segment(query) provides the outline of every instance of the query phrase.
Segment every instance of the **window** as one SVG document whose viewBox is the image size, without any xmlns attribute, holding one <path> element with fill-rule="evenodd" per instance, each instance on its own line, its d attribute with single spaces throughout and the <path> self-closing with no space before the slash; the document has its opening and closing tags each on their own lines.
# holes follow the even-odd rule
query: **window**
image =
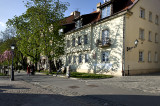
<svg viewBox="0 0 160 106">
<path fill-rule="evenodd" d="M 62 35 L 63 31 L 63 29 L 59 29 L 59 35 Z"/>
<path fill-rule="evenodd" d="M 73 56 L 73 64 L 77 63 L 76 62 L 76 56 Z"/>
<path fill-rule="evenodd" d="M 158 54 L 159 53 L 155 52 L 155 62 L 158 62 Z"/>
<path fill-rule="evenodd" d="M 88 44 L 88 36 L 86 35 L 84 35 L 84 43 L 85 45 Z"/>
<path fill-rule="evenodd" d="M 148 62 L 151 62 L 151 52 L 148 52 Z"/>
<path fill-rule="evenodd" d="M 102 13 L 101 17 L 102 19 L 111 15 L 111 5 L 109 5 L 109 6 L 102 8 Z"/>
<path fill-rule="evenodd" d="M 148 39 L 149 41 L 153 40 L 150 38 L 152 38 L 152 34 L 150 30 L 149 32 Z"/>
<path fill-rule="evenodd" d="M 82 39 L 81 41 L 81 36 L 79 36 L 78 39 L 78 45 L 79 45 L 83 44 L 81 43 Z"/>
<path fill-rule="evenodd" d="M 158 24 L 159 23 L 159 19 L 158 15 L 156 15 L 155 22 L 155 24 Z"/>
<path fill-rule="evenodd" d="M 104 2 L 109 2 L 111 0 L 104 0 Z"/>
<path fill-rule="evenodd" d="M 77 29 L 81 27 L 82 27 L 82 23 L 81 20 L 77 20 L 75 24 L 76 29 Z"/>
<path fill-rule="evenodd" d="M 72 41 L 72 46 L 75 47 L 75 38 L 73 38 Z"/>
<path fill-rule="evenodd" d="M 107 29 L 108 30 L 103 30 L 102 33 L 102 45 L 106 45 L 107 43 L 107 38 L 109 38 L 109 30 Z"/>
<path fill-rule="evenodd" d="M 109 52 L 102 52 L 102 62 L 108 62 L 109 60 Z"/>
<path fill-rule="evenodd" d="M 70 42 L 71 41 L 67 40 L 67 47 L 70 47 Z"/>
<path fill-rule="evenodd" d="M 82 57 L 83 56 L 79 55 L 79 63 L 82 63 Z"/>
<path fill-rule="evenodd" d="M 144 40 L 144 29 L 140 29 L 139 34 L 140 34 L 139 37 L 141 40 Z"/>
<path fill-rule="evenodd" d="M 70 65 L 71 61 L 71 56 L 69 56 L 68 58 L 68 62 Z"/>
<path fill-rule="evenodd" d="M 89 60 L 89 55 L 87 54 L 85 54 L 85 62 L 86 64 Z"/>
<path fill-rule="evenodd" d="M 156 32 L 155 37 L 155 43 L 158 43 L 158 34 Z"/>
<path fill-rule="evenodd" d="M 141 8 L 140 9 L 140 18 L 145 18 L 145 9 Z"/>
<path fill-rule="evenodd" d="M 149 21 L 152 22 L 152 12 L 149 12 Z"/>
<path fill-rule="evenodd" d="M 143 52 L 141 52 L 143 51 L 139 52 L 139 62 L 143 62 L 144 61 L 143 58 Z"/>
</svg>

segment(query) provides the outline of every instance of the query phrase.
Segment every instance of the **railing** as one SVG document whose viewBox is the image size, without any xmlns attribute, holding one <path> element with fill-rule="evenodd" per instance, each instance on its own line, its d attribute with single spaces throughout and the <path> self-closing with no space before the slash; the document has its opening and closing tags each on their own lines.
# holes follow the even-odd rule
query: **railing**
<svg viewBox="0 0 160 106">
<path fill-rule="evenodd" d="M 98 46 L 102 48 L 104 47 L 108 47 L 111 46 L 111 39 L 110 38 L 106 38 L 106 39 L 99 40 L 99 38 L 96 42 L 96 46 L 98 47 Z"/>
</svg>

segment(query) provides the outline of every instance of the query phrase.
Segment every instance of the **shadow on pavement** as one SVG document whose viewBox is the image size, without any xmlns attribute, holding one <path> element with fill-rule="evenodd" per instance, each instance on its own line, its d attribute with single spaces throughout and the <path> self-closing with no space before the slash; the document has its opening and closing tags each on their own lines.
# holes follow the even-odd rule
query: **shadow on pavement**
<svg viewBox="0 0 160 106">
<path fill-rule="evenodd" d="M 0 96 L 0 105 L 3 106 L 105 106 L 103 105 L 108 106 L 159 106 L 160 104 L 160 97 L 158 96 L 151 96 L 145 95 L 147 96 L 135 95 L 94 95 L 76 96 L 66 96 L 54 94 L 20 94 L 6 93 L 2 93 L 1 91 Z"/>
</svg>

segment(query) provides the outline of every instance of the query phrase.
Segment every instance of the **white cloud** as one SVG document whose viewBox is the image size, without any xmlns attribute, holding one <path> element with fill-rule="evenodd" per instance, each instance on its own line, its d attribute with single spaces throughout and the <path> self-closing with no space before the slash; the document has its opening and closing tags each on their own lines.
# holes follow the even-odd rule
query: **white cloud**
<svg viewBox="0 0 160 106">
<path fill-rule="evenodd" d="M 0 31 L 1 31 L 5 30 L 6 26 L 6 24 L 2 22 L 0 22 Z"/>
<path fill-rule="evenodd" d="M 6 23 L 1 22 L 0 21 L 0 25 L 3 27 L 7 26 L 4 24 Z"/>
</svg>

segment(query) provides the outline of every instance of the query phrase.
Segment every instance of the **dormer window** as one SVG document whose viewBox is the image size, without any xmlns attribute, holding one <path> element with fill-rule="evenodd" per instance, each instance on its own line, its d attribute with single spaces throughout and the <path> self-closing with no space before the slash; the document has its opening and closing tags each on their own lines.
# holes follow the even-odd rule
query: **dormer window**
<svg viewBox="0 0 160 106">
<path fill-rule="evenodd" d="M 81 27 L 82 27 L 82 23 L 81 20 L 77 20 L 75 24 L 76 29 L 77 29 Z"/>
<path fill-rule="evenodd" d="M 63 29 L 59 29 L 59 35 L 62 35 L 63 31 Z"/>
<path fill-rule="evenodd" d="M 102 8 L 102 12 L 101 17 L 102 19 L 111 15 L 111 5 L 109 5 L 107 6 Z"/>
<path fill-rule="evenodd" d="M 104 2 L 109 2 L 111 0 L 104 0 Z"/>
</svg>

